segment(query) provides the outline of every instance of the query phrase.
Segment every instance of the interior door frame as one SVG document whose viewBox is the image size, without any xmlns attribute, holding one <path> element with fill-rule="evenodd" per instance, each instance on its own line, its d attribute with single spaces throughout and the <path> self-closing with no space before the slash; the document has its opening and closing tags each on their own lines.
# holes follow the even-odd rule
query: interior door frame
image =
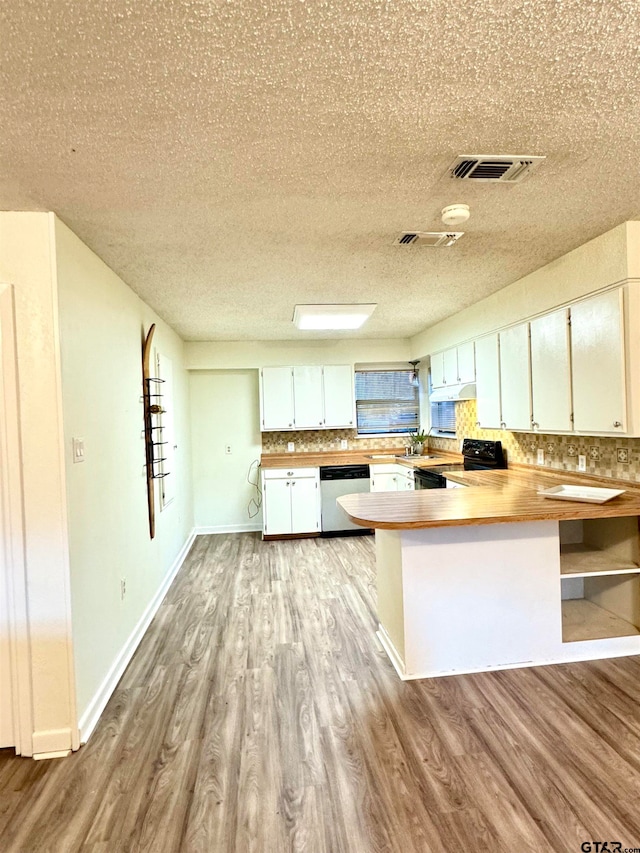
<svg viewBox="0 0 640 853">
<path fill-rule="evenodd" d="M 30 665 L 30 649 L 27 602 L 22 469 L 22 453 L 20 435 L 19 386 L 15 323 L 14 289 L 11 285 L 0 283 L 0 399 L 3 414 L 0 418 L 0 468 L 3 473 L 0 484 L 0 506 L 3 533 L 2 558 L 6 568 L 11 666 L 11 695 L 15 750 L 17 754 L 32 755 L 33 716 Z"/>
</svg>

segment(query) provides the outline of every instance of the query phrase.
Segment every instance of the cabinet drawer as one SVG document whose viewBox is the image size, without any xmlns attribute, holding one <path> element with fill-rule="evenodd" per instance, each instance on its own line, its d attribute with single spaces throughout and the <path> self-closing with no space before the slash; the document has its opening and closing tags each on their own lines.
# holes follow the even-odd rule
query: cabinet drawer
<svg viewBox="0 0 640 853">
<path fill-rule="evenodd" d="M 277 479 L 289 479 L 294 478 L 298 479 L 305 478 L 317 478 L 319 475 L 319 469 L 316 467 L 290 467 L 292 468 L 270 469 L 262 469 L 262 477 L 264 480 Z"/>
</svg>

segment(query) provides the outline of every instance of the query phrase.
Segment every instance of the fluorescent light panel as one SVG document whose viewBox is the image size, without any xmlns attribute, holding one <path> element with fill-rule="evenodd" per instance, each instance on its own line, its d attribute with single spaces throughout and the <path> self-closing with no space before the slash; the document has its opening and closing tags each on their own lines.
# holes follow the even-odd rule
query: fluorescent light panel
<svg viewBox="0 0 640 853">
<path fill-rule="evenodd" d="M 330 304 L 296 305 L 294 310 L 293 321 L 297 328 L 303 330 L 353 330 L 361 327 L 371 315 L 377 306 L 374 302 L 369 304 Z"/>
</svg>

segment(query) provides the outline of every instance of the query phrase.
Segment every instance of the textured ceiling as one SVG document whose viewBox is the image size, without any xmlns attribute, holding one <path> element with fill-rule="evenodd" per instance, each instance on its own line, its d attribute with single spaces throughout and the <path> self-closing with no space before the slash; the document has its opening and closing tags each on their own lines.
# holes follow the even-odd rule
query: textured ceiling
<svg viewBox="0 0 640 853">
<path fill-rule="evenodd" d="M 640 20 L 638 0 L 458 0 L 181 0 L 146 3 L 135 0 L 4 0 L 0 8 L 0 208 L 53 210 L 186 340 L 298 339 L 323 335 L 296 331 L 290 320 L 295 302 L 377 302 L 379 307 L 359 337 L 407 337 L 498 289 L 621 222 L 640 216 Z M 457 153 L 545 154 L 548 160 L 522 185 L 468 185 L 444 176 Z M 440 208 L 458 201 L 469 203 L 472 214 L 461 242 L 449 249 L 401 248 L 391 244 L 400 229 L 441 230 Z"/>
</svg>

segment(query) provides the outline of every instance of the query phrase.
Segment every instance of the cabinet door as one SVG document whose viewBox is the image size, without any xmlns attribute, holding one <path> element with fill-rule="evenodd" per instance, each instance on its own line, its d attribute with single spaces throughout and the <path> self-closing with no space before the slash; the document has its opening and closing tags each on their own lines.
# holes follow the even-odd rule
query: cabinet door
<svg viewBox="0 0 640 853">
<path fill-rule="evenodd" d="M 571 418 L 571 391 L 569 361 L 569 336 L 568 313 L 565 308 L 542 316 L 532 321 L 530 325 L 531 335 L 531 369 L 533 426 L 540 431 L 569 431 L 573 429 Z"/>
<path fill-rule="evenodd" d="M 323 367 L 324 385 L 324 425 L 331 428 L 344 427 L 353 427 L 355 420 L 354 409 L 355 405 L 354 384 L 354 371 L 351 365 L 332 365 Z"/>
<path fill-rule="evenodd" d="M 500 395 L 499 346 L 497 333 L 479 339 L 475 343 L 476 378 L 477 402 L 477 418 L 481 428 L 500 428 L 501 418 Z"/>
<path fill-rule="evenodd" d="M 291 533 L 310 533 L 319 531 L 319 506 L 318 495 L 319 495 L 317 478 L 309 477 L 292 480 L 290 488 L 291 508 Z"/>
<path fill-rule="evenodd" d="M 375 472 L 372 467 L 371 474 L 370 491 L 398 491 L 397 476 L 395 473 L 389 473 Z"/>
<path fill-rule="evenodd" d="M 572 362 L 574 429 L 585 432 L 626 432 L 625 362 L 622 291 L 614 290 L 580 302 L 571 307 L 571 342 Z"/>
<path fill-rule="evenodd" d="M 324 421 L 323 410 L 322 383 L 322 366 L 295 366 L 293 370 L 294 410 L 294 424 L 296 429 L 321 429 Z"/>
<path fill-rule="evenodd" d="M 263 514 L 264 524 L 263 529 L 265 534 L 272 535 L 287 534 L 292 532 L 291 493 L 290 479 L 270 479 L 263 482 L 264 503 Z"/>
<path fill-rule="evenodd" d="M 261 379 L 262 391 L 261 395 L 262 413 L 262 431 L 272 430 L 292 429 L 294 425 L 293 390 L 292 367 L 264 367 L 261 372 Z"/>
<path fill-rule="evenodd" d="M 473 342 L 469 342 L 457 347 L 458 379 L 459 383 L 471 383 L 475 382 L 475 351 Z"/>
<path fill-rule="evenodd" d="M 527 431 L 531 430 L 530 369 L 529 338 L 529 328 L 527 323 L 504 330 L 499 336 L 500 376 L 501 398 L 501 410 L 503 426 L 508 430 Z"/>
<path fill-rule="evenodd" d="M 431 376 L 431 383 L 433 388 L 438 388 L 442 387 L 446 384 L 445 375 L 444 352 L 432 354 L 430 358 Z"/>
<path fill-rule="evenodd" d="M 448 350 L 443 353 L 444 381 L 445 386 L 446 385 L 458 384 L 458 373 L 457 348 L 455 347 Z"/>
</svg>

